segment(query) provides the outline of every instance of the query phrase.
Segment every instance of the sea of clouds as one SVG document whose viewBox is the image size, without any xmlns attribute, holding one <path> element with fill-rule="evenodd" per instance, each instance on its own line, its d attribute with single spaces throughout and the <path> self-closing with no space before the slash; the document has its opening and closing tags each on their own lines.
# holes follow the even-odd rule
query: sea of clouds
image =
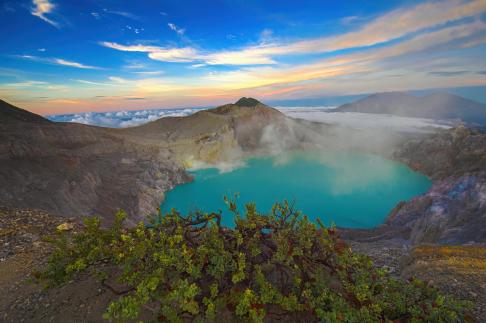
<svg viewBox="0 0 486 323">
<path fill-rule="evenodd" d="M 379 129 L 409 132 L 429 132 L 439 128 L 446 129 L 454 126 L 450 121 L 420 118 L 404 117 L 393 115 L 350 112 L 333 112 L 334 107 L 318 107 L 314 108 L 302 107 L 293 107 L 289 108 L 277 108 L 290 117 L 329 124 L 338 125 L 345 127 L 364 130 L 371 129 Z"/>
<path fill-rule="evenodd" d="M 334 107 L 276 107 L 285 114 L 291 117 L 331 124 L 339 125 L 356 129 L 371 129 L 382 128 L 410 132 L 423 132 L 438 128 L 450 128 L 451 124 L 443 121 L 430 119 L 403 117 L 381 114 L 374 114 L 347 112 L 331 112 Z M 90 112 L 74 114 L 54 115 L 48 116 L 48 119 L 59 122 L 72 122 L 106 127 L 119 128 L 130 127 L 139 125 L 165 117 L 187 116 L 206 108 L 180 108 L 176 109 L 131 110 L 108 112 Z"/>
<path fill-rule="evenodd" d="M 119 128 L 131 127 L 139 125 L 165 117 L 172 117 L 187 116 L 203 109 L 204 108 L 186 108 L 182 109 L 164 109 L 130 110 L 107 112 L 90 112 L 74 114 L 52 115 L 46 117 L 50 120 L 58 122 L 72 122 L 106 127 Z"/>
</svg>

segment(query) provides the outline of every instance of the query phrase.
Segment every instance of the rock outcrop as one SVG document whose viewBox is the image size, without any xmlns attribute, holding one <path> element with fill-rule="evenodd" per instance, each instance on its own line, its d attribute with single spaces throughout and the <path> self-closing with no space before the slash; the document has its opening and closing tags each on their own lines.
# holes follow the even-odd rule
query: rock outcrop
<svg viewBox="0 0 486 323">
<path fill-rule="evenodd" d="M 395 152 L 393 157 L 398 160 L 403 162 L 412 168 L 428 176 L 433 179 L 444 179 L 451 176 L 460 176 L 467 173 L 482 171 L 486 171 L 486 134 L 474 131 L 462 125 L 452 129 L 439 132 L 420 139 L 412 140 L 408 141 Z"/>
<path fill-rule="evenodd" d="M 407 231 L 406 237 L 412 244 L 431 243 L 447 244 L 486 243 L 486 134 L 473 131 L 463 126 L 459 126 L 453 129 L 435 134 L 419 140 L 412 140 L 406 143 L 395 153 L 394 158 L 425 174 L 434 180 L 433 186 L 428 192 L 409 201 L 401 202 L 394 208 L 383 226 Z"/>
<path fill-rule="evenodd" d="M 436 181 L 428 192 L 409 201 L 399 203 L 389 215 L 385 224 L 387 226 L 405 228 L 409 230 L 408 238 L 412 244 L 433 243 L 452 245 L 458 245 L 470 243 L 486 243 L 486 172 L 478 172 Z"/>
</svg>

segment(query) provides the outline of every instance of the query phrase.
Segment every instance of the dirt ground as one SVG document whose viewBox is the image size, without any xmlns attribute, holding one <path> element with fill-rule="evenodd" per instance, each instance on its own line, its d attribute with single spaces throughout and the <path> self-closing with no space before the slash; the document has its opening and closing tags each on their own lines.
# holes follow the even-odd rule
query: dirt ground
<svg viewBox="0 0 486 323">
<path fill-rule="evenodd" d="M 66 219 L 56 218 L 42 212 L 31 210 L 15 210 L 0 208 L 0 290 L 2 294 L 0 298 L 0 321 L 5 322 L 103 322 L 101 315 L 114 297 L 112 292 L 101 287 L 99 283 L 93 279 L 86 277 L 82 277 L 63 286 L 47 290 L 32 281 L 32 272 L 39 269 L 44 265 L 50 249 L 48 244 L 42 241 L 42 237 L 55 232 L 57 225 L 66 222 Z"/>
<path fill-rule="evenodd" d="M 422 246 L 413 249 L 409 256 L 404 259 L 402 265 L 401 276 L 406 279 L 412 276 L 428 282 L 447 294 L 451 294 L 460 299 L 465 299 L 471 301 L 474 305 L 473 313 L 478 322 L 486 322 L 486 247 L 482 246 Z"/>
</svg>

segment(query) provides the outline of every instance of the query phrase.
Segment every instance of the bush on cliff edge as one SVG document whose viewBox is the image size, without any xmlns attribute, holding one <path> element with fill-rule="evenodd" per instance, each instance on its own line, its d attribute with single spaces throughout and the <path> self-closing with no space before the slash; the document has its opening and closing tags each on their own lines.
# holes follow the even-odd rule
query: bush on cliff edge
<svg viewBox="0 0 486 323">
<path fill-rule="evenodd" d="M 160 218 L 149 227 L 141 223 L 136 228 L 124 229 L 123 224 L 126 214 L 119 211 L 111 228 L 101 228 L 99 218 L 86 218 L 83 230 L 74 234 L 62 233 L 51 241 L 56 247 L 45 270 L 37 274 L 39 278 L 50 286 L 66 282 L 81 272 L 97 275 L 102 283 L 120 296 L 108 306 L 104 318 L 122 322 L 139 317 L 142 313 L 160 321 L 182 321 L 186 319 L 200 321 L 224 320 L 263 321 L 270 318 L 286 321 L 366 322 L 409 321 L 458 322 L 465 320 L 465 304 L 440 294 L 433 288 L 418 280 L 404 281 L 389 278 L 385 272 L 374 268 L 369 258 L 353 252 L 336 234 L 334 228 L 327 228 L 321 223 L 315 225 L 286 202 L 275 204 L 269 215 L 260 214 L 252 203 L 245 206 L 245 215 L 240 215 L 233 201 L 226 201 L 234 215 L 236 223 L 234 230 L 220 226 L 221 213 L 181 215 L 175 211 Z M 113 274 L 119 287 L 117 291 L 108 281 L 114 281 Z"/>
</svg>

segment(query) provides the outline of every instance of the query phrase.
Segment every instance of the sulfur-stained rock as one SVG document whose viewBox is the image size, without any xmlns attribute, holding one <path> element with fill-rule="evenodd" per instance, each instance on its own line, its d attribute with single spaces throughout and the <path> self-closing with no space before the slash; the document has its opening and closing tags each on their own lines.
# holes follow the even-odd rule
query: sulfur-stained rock
<svg viewBox="0 0 486 323">
<path fill-rule="evenodd" d="M 61 224 L 56 227 L 57 230 L 60 231 L 69 231 L 73 229 L 74 227 L 75 226 L 71 223 L 69 223 L 65 222 Z"/>
</svg>

